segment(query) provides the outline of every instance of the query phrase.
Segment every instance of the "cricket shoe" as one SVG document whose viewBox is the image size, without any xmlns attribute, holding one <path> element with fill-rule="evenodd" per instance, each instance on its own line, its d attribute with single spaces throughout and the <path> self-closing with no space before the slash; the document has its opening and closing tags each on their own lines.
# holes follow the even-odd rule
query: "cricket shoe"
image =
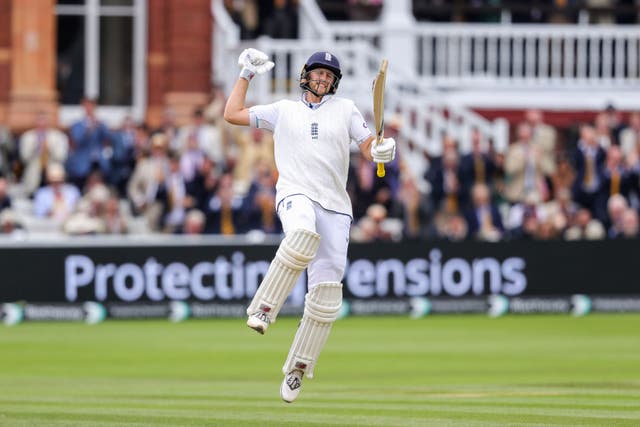
<svg viewBox="0 0 640 427">
<path fill-rule="evenodd" d="M 280 392 L 281 397 L 285 402 L 290 403 L 296 400 L 301 390 L 302 383 L 303 371 L 298 369 L 294 369 L 286 375 L 281 385 Z"/>
<path fill-rule="evenodd" d="M 248 316 L 247 326 L 261 334 L 265 333 L 271 322 L 271 320 L 269 316 L 266 312 L 262 311 L 258 311 Z"/>
</svg>

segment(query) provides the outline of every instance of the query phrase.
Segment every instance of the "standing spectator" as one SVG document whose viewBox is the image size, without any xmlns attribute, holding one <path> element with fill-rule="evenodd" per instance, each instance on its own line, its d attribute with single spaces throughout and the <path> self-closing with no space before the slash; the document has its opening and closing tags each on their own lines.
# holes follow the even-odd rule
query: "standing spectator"
<svg viewBox="0 0 640 427">
<path fill-rule="evenodd" d="M 594 126 L 598 145 L 606 150 L 611 146 L 617 143 L 613 133 L 613 129 L 610 128 L 609 123 L 609 118 L 606 112 L 602 112 L 597 114 L 594 121 Z"/>
<path fill-rule="evenodd" d="M 276 200 L 276 176 L 275 172 L 267 162 L 261 162 L 255 165 L 254 179 L 251 184 L 245 200 L 245 208 L 248 218 L 248 230 L 260 230 L 266 233 L 276 234 L 282 231 L 281 225 L 276 213 L 275 198 Z"/>
<path fill-rule="evenodd" d="M 244 195 L 248 191 L 255 174 L 255 169 L 258 164 L 265 163 L 271 170 L 275 170 L 274 151 L 274 144 L 272 134 L 257 128 L 249 129 L 234 127 L 233 130 L 234 142 L 238 149 L 238 160 L 233 170 L 234 182 L 236 187 L 234 190 L 237 195 Z"/>
<path fill-rule="evenodd" d="M 534 143 L 532 139 L 532 127 L 527 123 L 520 123 L 517 128 L 517 140 L 508 147 L 504 164 L 505 174 L 505 196 L 512 203 L 522 202 L 532 194 L 537 200 L 543 201 L 548 199 L 550 195 L 546 177 L 554 173 L 555 165 L 544 152 L 542 148 Z"/>
<path fill-rule="evenodd" d="M 116 188 L 119 195 L 126 195 L 126 186 L 135 165 L 135 148 L 137 133 L 137 127 L 131 116 L 126 116 L 123 121 L 120 129 L 113 132 L 112 140 L 113 152 L 111 172 L 110 176 L 106 177 L 107 182 Z"/>
<path fill-rule="evenodd" d="M 40 188 L 35 192 L 33 205 L 34 215 L 38 217 L 47 218 L 51 218 L 61 224 L 72 214 L 81 195 L 78 189 L 74 186 L 65 182 L 65 172 L 62 166 L 54 163 L 48 166 L 47 171 L 47 177 L 48 185 Z"/>
<path fill-rule="evenodd" d="M 632 154 L 636 154 L 640 148 L 640 112 L 636 111 L 631 113 L 629 116 L 629 125 L 622 130 L 620 134 L 620 144 L 623 154 L 626 158 Z"/>
<path fill-rule="evenodd" d="M 544 122 L 544 113 L 539 109 L 530 109 L 525 112 L 525 121 L 531 126 L 532 132 L 532 139 L 533 143 L 541 148 L 546 159 L 545 160 L 546 163 L 551 163 L 555 162 L 555 157 L 557 133 L 554 127 Z"/>
<path fill-rule="evenodd" d="M 162 203 L 163 209 L 161 222 L 162 230 L 166 233 L 173 233 L 181 227 L 184 222 L 186 214 L 186 210 L 193 206 L 193 200 L 187 193 L 185 179 L 180 168 L 180 159 L 178 154 L 174 152 L 169 155 L 169 166 L 163 181 L 159 182 L 157 194 L 157 199 Z"/>
<path fill-rule="evenodd" d="M 16 150 L 14 137 L 9 129 L 0 122 L 0 176 L 8 177 L 13 176 L 13 162 Z"/>
<path fill-rule="evenodd" d="M 30 195 L 41 186 L 46 184 L 46 178 L 45 174 L 49 165 L 54 164 L 64 164 L 67 159 L 69 148 L 69 141 L 66 135 L 61 131 L 51 126 L 49 116 L 43 112 L 39 112 L 36 117 L 36 121 L 35 128 L 27 131 L 22 135 L 19 141 L 19 146 L 20 158 L 24 168 L 22 176 L 22 183 L 26 194 Z"/>
<path fill-rule="evenodd" d="M 612 136 L 612 143 L 618 145 L 619 143 L 619 136 L 620 132 L 624 126 L 621 112 L 612 104 L 608 104 L 605 110 L 606 120 Z"/>
<path fill-rule="evenodd" d="M 445 142 L 443 154 L 440 160 L 434 159 L 427 173 L 427 179 L 431 185 L 431 199 L 435 209 L 451 214 L 460 212 L 465 204 L 464 195 L 460 180 L 460 176 L 459 155 L 455 144 L 448 138 L 451 142 Z"/>
<path fill-rule="evenodd" d="M 233 177 L 228 173 L 221 176 L 215 192 L 208 205 L 208 214 L 207 229 L 210 233 L 226 235 L 233 235 L 242 230 L 243 202 L 240 197 L 234 196 L 233 189 Z"/>
<path fill-rule="evenodd" d="M 151 154 L 138 160 L 132 176 L 128 183 L 127 189 L 127 193 L 136 214 L 140 214 L 144 215 L 151 230 L 158 230 L 162 211 L 162 204 L 156 201 L 159 186 L 165 181 L 166 175 L 169 168 L 168 149 L 168 142 L 165 134 L 157 133 L 151 137 Z"/>
<path fill-rule="evenodd" d="M 490 156 L 487 149 L 483 147 L 481 135 L 478 129 L 474 129 L 471 134 L 472 151 L 462 156 L 460 162 L 460 178 L 463 192 L 468 200 L 472 187 L 477 184 L 484 184 L 491 188 L 495 171 L 495 164 L 493 160 Z"/>
<path fill-rule="evenodd" d="M 215 163 L 218 168 L 224 169 L 227 159 L 227 152 L 224 144 L 220 127 L 210 125 L 205 122 L 203 109 L 198 108 L 193 112 L 192 119 L 192 123 L 181 128 L 179 132 L 177 141 L 178 146 L 173 148 L 180 153 L 184 152 L 188 147 L 196 147 L 199 149 Z"/>
<path fill-rule="evenodd" d="M 100 169 L 104 176 L 109 176 L 110 172 L 113 151 L 110 132 L 106 125 L 97 118 L 95 113 L 96 103 L 94 99 L 85 97 L 82 101 L 82 105 L 85 113 L 85 117 L 72 125 L 70 129 L 71 141 L 71 150 L 67 162 L 67 169 L 69 173 L 69 180 L 79 188 L 82 188 L 87 177 L 93 169 Z"/>
<path fill-rule="evenodd" d="M 176 121 L 176 114 L 174 109 L 170 107 L 166 107 L 163 112 L 160 127 L 152 131 L 152 134 L 161 133 L 165 135 L 169 142 L 169 149 L 174 150 L 179 150 L 180 147 L 178 139 L 180 129 Z"/>
<path fill-rule="evenodd" d="M 603 171 L 606 152 L 600 147 L 596 138 L 595 129 L 589 125 L 583 125 L 580 129 L 580 139 L 578 143 L 578 147 L 574 155 L 574 168 L 576 171 L 576 176 L 572 188 L 573 199 L 582 206 L 590 210 L 593 215 L 602 220 L 606 214 L 600 209 L 604 206 L 598 204 L 598 197 L 603 180 Z"/>
<path fill-rule="evenodd" d="M 273 6 L 270 14 L 264 19 L 263 34 L 276 39 L 293 39 L 297 38 L 297 20 L 298 22 L 297 3 L 289 0 L 273 0 Z"/>
</svg>

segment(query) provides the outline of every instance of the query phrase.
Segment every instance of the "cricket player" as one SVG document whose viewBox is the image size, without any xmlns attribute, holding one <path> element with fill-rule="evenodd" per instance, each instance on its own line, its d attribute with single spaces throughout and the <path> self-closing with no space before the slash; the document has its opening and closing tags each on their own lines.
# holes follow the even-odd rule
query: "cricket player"
<svg viewBox="0 0 640 427">
<path fill-rule="evenodd" d="M 282 100 L 271 104 L 245 107 L 246 93 L 253 76 L 269 71 L 274 65 L 265 53 L 249 47 L 239 55 L 240 75 L 226 103 L 224 117 L 229 123 L 265 129 L 273 132 L 276 167 L 279 173 L 276 189 L 276 207 L 285 235 L 265 276 L 247 310 L 247 325 L 261 334 L 273 323 L 303 270 L 308 269 L 308 291 L 305 297 L 304 313 L 283 368 L 284 378 L 280 391 L 283 400 L 290 403 L 298 397 L 304 376 L 312 379 L 316 363 L 340 309 L 342 301 L 342 280 L 345 268 L 352 213 L 351 203 L 346 188 L 350 154 L 349 145 L 352 140 L 356 142 L 364 158 L 379 163 L 391 162 L 395 156 L 395 140 L 387 138 L 377 145 L 362 115 L 352 101 L 335 96 L 342 76 L 339 60 L 330 52 L 315 52 L 305 63 L 300 76 L 301 97 L 297 100 Z"/>
</svg>

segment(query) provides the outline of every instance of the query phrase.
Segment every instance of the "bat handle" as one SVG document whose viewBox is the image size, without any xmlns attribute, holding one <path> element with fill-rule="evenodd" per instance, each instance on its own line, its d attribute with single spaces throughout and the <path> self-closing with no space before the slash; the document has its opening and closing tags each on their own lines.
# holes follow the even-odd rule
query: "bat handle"
<svg viewBox="0 0 640 427">
<path fill-rule="evenodd" d="M 386 173 L 384 163 L 377 163 L 377 176 L 380 178 L 384 177 Z"/>
</svg>

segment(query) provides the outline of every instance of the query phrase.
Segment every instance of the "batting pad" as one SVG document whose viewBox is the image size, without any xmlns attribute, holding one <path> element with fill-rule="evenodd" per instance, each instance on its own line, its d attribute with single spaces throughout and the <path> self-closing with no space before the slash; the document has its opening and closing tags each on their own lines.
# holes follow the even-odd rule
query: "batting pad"
<svg viewBox="0 0 640 427">
<path fill-rule="evenodd" d="M 308 292 L 305 298 L 305 306 L 304 313 L 283 369 L 285 375 L 295 368 L 304 371 L 306 377 L 313 378 L 313 370 L 330 332 L 332 325 L 337 318 L 342 304 L 342 283 L 329 282 L 318 284 Z"/>
<path fill-rule="evenodd" d="M 274 260 L 272 261 L 264 278 L 256 293 L 247 309 L 247 314 L 250 315 L 260 311 L 267 313 L 272 323 L 275 322 L 276 318 L 286 299 L 293 289 L 301 273 L 316 255 L 319 246 L 320 238 L 319 234 L 303 229 L 297 229 L 287 234 L 277 250 Z"/>
</svg>

